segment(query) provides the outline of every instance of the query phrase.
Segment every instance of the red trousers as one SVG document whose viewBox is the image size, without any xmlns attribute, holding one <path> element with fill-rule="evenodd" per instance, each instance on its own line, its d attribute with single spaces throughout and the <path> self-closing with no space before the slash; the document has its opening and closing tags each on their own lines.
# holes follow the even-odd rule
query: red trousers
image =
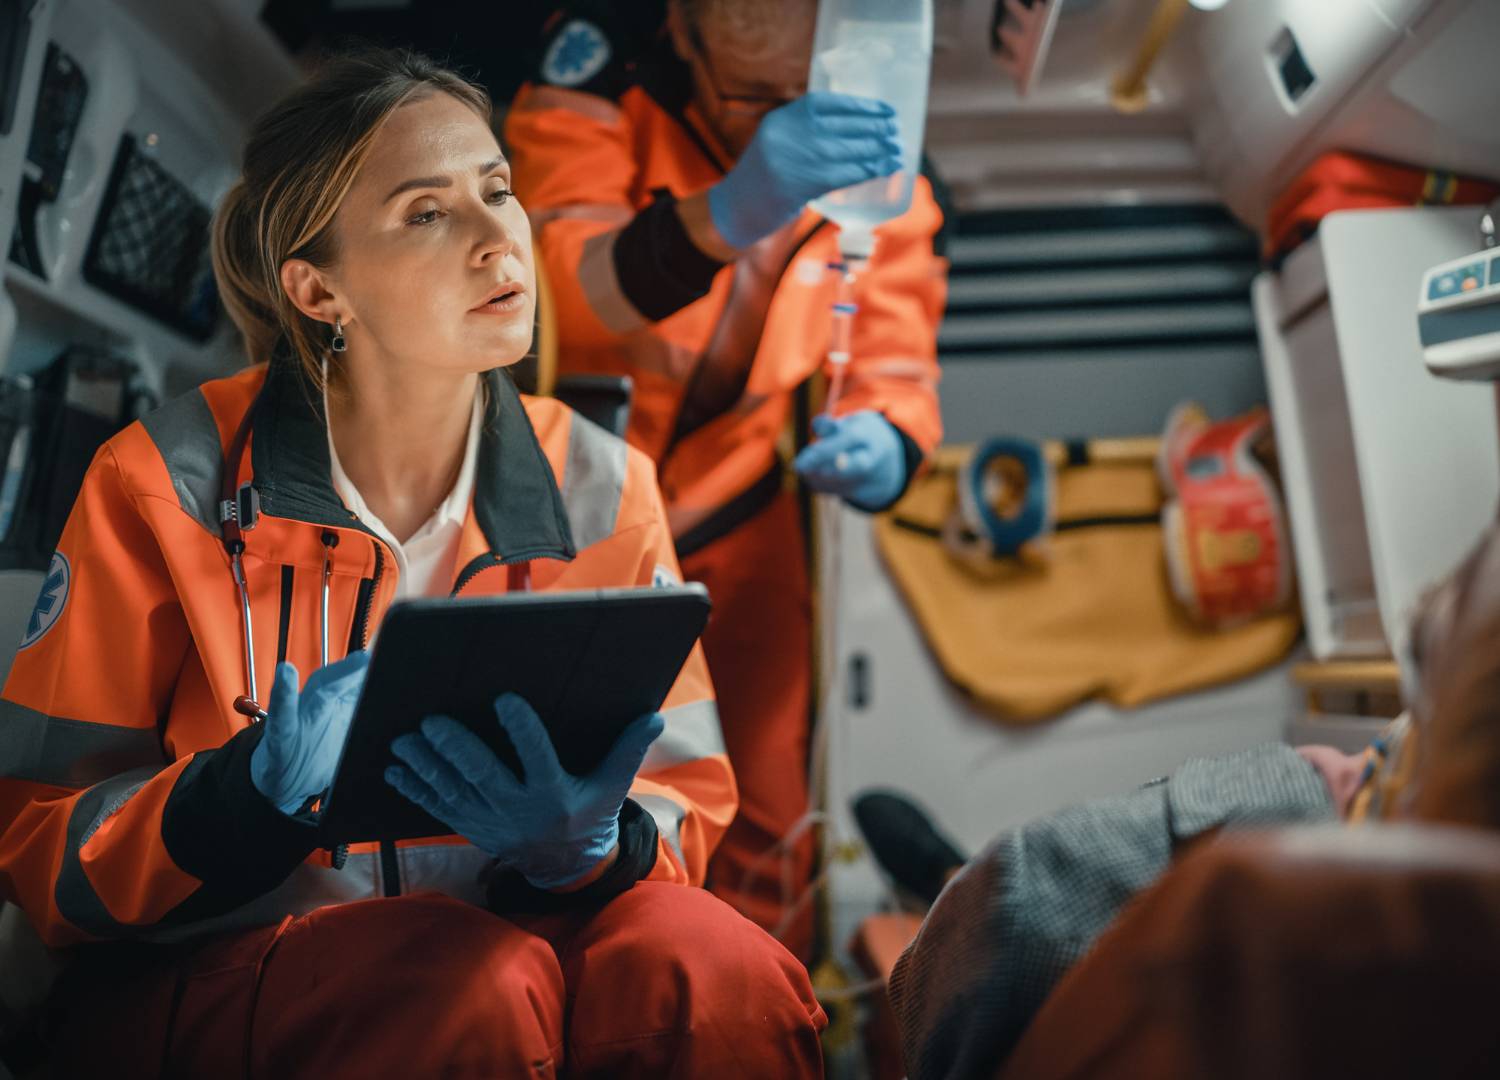
<svg viewBox="0 0 1500 1080">
<path fill-rule="evenodd" d="M 709 865 L 708 888 L 769 932 L 788 922 L 779 939 L 806 964 L 813 944 L 814 906 L 808 899 L 796 913 L 789 910 L 810 882 L 814 853 L 813 834 L 805 833 L 786 853 L 775 851 L 778 843 L 808 810 L 808 765 L 811 677 L 811 600 L 803 537 L 795 498 L 784 493 L 769 507 L 731 533 L 682 559 L 685 579 L 707 584 L 714 606 L 703 640 L 728 752 L 739 785 L 740 809 Z"/>
<path fill-rule="evenodd" d="M 70 997 L 55 1075 L 245 1078 L 512 1077 L 821 1077 L 818 1031 L 826 1021 L 801 966 L 762 932 L 702 889 L 659 883 L 643 883 L 591 913 L 505 919 L 435 893 L 350 903 L 196 947 L 168 962 L 96 980 Z"/>
</svg>

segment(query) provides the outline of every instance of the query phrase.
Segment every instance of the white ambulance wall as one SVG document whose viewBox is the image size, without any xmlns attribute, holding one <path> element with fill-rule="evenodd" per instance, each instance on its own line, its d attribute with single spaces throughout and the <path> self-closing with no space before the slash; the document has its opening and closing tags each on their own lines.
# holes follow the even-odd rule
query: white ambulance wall
<svg viewBox="0 0 1500 1080">
<path fill-rule="evenodd" d="M 10 250 L 12 229 L 15 220 L 31 118 L 34 112 L 45 53 L 45 32 L 40 28 L 49 23 L 48 4 L 43 3 L 34 11 L 33 22 L 39 28 L 34 31 L 23 62 L 20 87 L 10 134 L 0 137 L 0 257 Z M 0 289 L 0 371 L 4 370 L 5 360 L 9 356 L 18 328 L 19 316 L 15 305 L 7 291 Z"/>
<path fill-rule="evenodd" d="M 949 301 L 938 339 L 943 376 L 939 389 L 948 441 L 966 442 L 1001 434 L 1031 437 L 1117 437 L 1158 433 L 1173 406 L 1195 400 L 1216 417 L 1232 416 L 1264 401 L 1265 393 L 1248 289 L 1259 265 L 1256 239 L 1216 206 L 1166 206 L 998 210 L 958 215 L 958 234 L 949 246 Z"/>
<path fill-rule="evenodd" d="M 122 135 L 129 132 L 211 209 L 237 174 L 244 133 L 255 113 L 297 80 L 296 66 L 258 21 L 259 4 L 249 0 L 204 0 L 190 5 L 160 0 L 44 0 L 34 12 L 23 96 L 11 134 L 0 141 L 0 227 L 7 251 L 34 113 L 36 93 L 49 40 L 77 60 L 89 82 L 89 91 L 58 199 L 38 214 L 38 242 L 47 274 L 45 280 L 9 262 L 4 265 L 4 298 L 0 305 L 0 370 L 11 374 L 39 369 L 71 343 L 97 344 L 133 357 L 157 390 L 170 394 L 242 364 L 237 341 L 226 318 L 208 343 L 197 342 L 83 280 L 81 269 Z"/>
<path fill-rule="evenodd" d="M 1164 64 L 1153 74 L 1151 105 L 1139 115 L 1123 116 L 1110 104 L 1110 82 L 1145 32 L 1154 4 L 1138 0 L 1065 0 L 1043 76 L 1024 99 L 987 48 L 992 4 L 940 0 L 926 149 L 963 214 L 999 215 L 1039 207 L 1062 208 L 1055 221 L 1018 235 L 1008 222 L 983 237 L 959 236 L 952 245 L 951 307 L 940 344 L 943 374 L 940 390 L 947 440 L 965 442 L 1003 433 L 1032 437 L 1140 435 L 1159 431 L 1170 408 L 1185 398 L 1199 401 L 1214 415 L 1232 415 L 1266 399 L 1248 300 L 1254 245 L 1227 223 L 1166 228 L 1144 243 L 1134 238 L 1137 222 L 1085 223 L 1086 208 L 1144 208 L 1218 204 L 1220 196 L 1200 164 L 1178 69 Z M 1192 342 L 1176 331 L 1149 342 L 1156 329 L 1178 327 L 1202 319 L 1205 341 Z M 1129 260 L 1136 255 L 1156 268 L 1142 275 Z M 1187 47 L 1181 39 L 1168 46 L 1168 57 Z"/>
<path fill-rule="evenodd" d="M 952 359 L 944 364 L 940 389 L 946 442 L 972 442 L 1002 434 L 1038 439 L 1060 437 L 1107 438 L 1159 434 L 1172 407 L 1185 400 L 1197 401 L 1216 417 L 1233 416 L 1267 400 L 1258 352 L 1253 345 L 1206 345 L 1184 350 L 1141 346 L 1103 356 L 1080 353 L 1043 354 L 1014 359 L 974 360 Z"/>
</svg>

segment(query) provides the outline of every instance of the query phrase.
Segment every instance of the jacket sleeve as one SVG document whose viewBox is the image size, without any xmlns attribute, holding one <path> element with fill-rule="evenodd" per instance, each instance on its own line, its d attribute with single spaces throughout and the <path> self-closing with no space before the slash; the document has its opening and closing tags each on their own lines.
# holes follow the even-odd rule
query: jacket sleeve
<svg viewBox="0 0 1500 1080">
<path fill-rule="evenodd" d="M 704 254 L 685 233 L 672 195 L 658 191 L 643 208 L 636 204 L 637 166 L 634 145 L 637 135 L 626 112 L 608 96 L 544 84 L 524 86 L 507 117 L 504 135 L 513 166 L 513 189 L 528 212 L 566 345 L 577 347 L 601 347 L 666 318 L 705 295 L 723 264 Z"/>
<path fill-rule="evenodd" d="M 1315 769 L 1287 745 L 1268 744 L 1224 757 L 1188 761 L 1174 775 L 1124 795 L 1085 803 L 1002 833 L 947 886 L 893 971 L 889 994 L 900 1024 L 908 1074 L 912 1080 L 994 1074 L 1054 987 L 1135 895 L 1155 882 L 1183 846 L 1217 828 L 1327 820 L 1333 816 L 1332 798 Z"/>
<path fill-rule="evenodd" d="M 160 731 L 191 644 L 189 630 L 155 533 L 128 488 L 112 447 L 106 444 L 94 459 L 64 531 L 35 613 L 0 699 L 0 892 L 25 910 L 47 944 L 60 945 L 92 938 L 128 938 L 235 906 L 283 880 L 311 849 L 311 828 L 281 816 L 249 783 L 248 760 L 260 730 L 246 729 L 219 749 L 169 761 Z"/>
<path fill-rule="evenodd" d="M 937 332 L 947 298 L 947 261 L 934 252 L 933 241 L 944 220 L 925 177 L 918 177 L 908 213 L 878 228 L 876 251 L 855 286 L 858 308 L 843 393 L 834 410 L 839 416 L 866 409 L 880 412 L 901 432 L 908 447 L 908 478 L 942 438 L 938 394 Z"/>
<path fill-rule="evenodd" d="M 660 853 L 648 879 L 702 885 L 708 862 L 738 808 L 738 792 L 724 742 L 702 643 L 696 644 L 663 705 L 666 729 L 653 745 L 632 788 L 631 798 L 648 811 L 657 823 Z M 660 495 L 652 478 L 655 522 L 648 526 L 635 582 L 643 586 L 680 583 L 681 575 Z M 648 462 L 642 457 L 643 472 L 652 471 Z"/>
</svg>

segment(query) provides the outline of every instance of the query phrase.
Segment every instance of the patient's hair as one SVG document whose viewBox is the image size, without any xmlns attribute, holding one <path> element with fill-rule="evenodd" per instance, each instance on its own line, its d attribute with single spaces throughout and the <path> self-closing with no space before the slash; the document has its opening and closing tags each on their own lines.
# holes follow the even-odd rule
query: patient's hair
<svg viewBox="0 0 1500 1080">
<path fill-rule="evenodd" d="M 333 224 L 335 215 L 361 167 L 382 124 L 400 105 L 439 92 L 451 94 L 489 123 L 492 106 L 485 91 L 417 53 L 369 48 L 330 59 L 305 83 L 268 110 L 252 127 L 245 150 L 242 175 L 220 203 L 214 222 L 212 252 L 215 277 L 228 312 L 242 334 L 251 363 L 267 361 L 277 350 L 290 350 L 316 387 L 322 383 L 322 367 L 332 328 L 301 313 L 285 294 L 280 281 L 280 267 L 289 258 L 301 258 L 321 268 L 332 265 L 337 257 Z"/>
<path fill-rule="evenodd" d="M 1414 625 L 1412 643 L 1420 683 L 1419 698 L 1412 706 L 1419 738 L 1412 811 L 1418 818 L 1500 829 L 1500 524 L 1491 524 L 1476 547 L 1445 582 L 1424 600 Z"/>
</svg>

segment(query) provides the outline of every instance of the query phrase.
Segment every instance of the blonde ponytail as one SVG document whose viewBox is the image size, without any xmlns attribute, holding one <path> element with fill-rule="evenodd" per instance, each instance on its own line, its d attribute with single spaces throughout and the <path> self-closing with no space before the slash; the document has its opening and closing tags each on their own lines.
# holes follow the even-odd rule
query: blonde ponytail
<svg viewBox="0 0 1500 1080">
<path fill-rule="evenodd" d="M 232 320 L 241 333 L 247 357 L 251 364 L 267 362 L 284 332 L 266 272 L 253 212 L 250 208 L 244 181 L 240 179 L 225 195 L 214 217 L 211 248 L 213 268 L 221 298 Z"/>
</svg>

